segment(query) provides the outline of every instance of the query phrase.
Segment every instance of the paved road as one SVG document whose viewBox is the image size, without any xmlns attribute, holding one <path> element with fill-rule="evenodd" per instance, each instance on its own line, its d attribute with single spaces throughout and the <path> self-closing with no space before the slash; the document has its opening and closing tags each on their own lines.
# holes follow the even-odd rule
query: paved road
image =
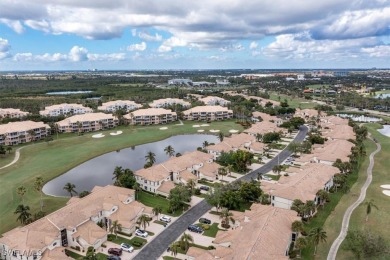
<svg viewBox="0 0 390 260">
<path fill-rule="evenodd" d="M 20 150 L 25 147 L 26 146 L 19 148 L 15 151 L 15 155 L 14 160 L 10 163 L 2 167 L 0 167 L 0 170 L 8 167 L 14 164 L 19 160 L 20 156 Z"/>
<path fill-rule="evenodd" d="M 374 158 L 375 154 L 379 152 L 381 150 L 381 146 L 378 142 L 377 144 L 376 142 L 377 148 L 375 151 L 370 154 L 369 158 L 370 162 L 368 167 L 367 170 L 367 178 L 361 190 L 359 198 L 347 209 L 343 217 L 342 225 L 339 236 L 336 238 L 331 247 L 327 257 L 327 260 L 335 260 L 336 258 L 339 247 L 345 238 L 347 234 L 349 225 L 350 218 L 354 210 L 364 201 L 366 194 L 367 189 L 370 184 L 372 180 L 372 171 L 374 164 Z M 368 138 L 372 140 L 371 136 Z"/>
<path fill-rule="evenodd" d="M 134 258 L 135 260 L 156 259 L 161 256 L 168 247 L 172 243 L 184 232 L 186 231 L 189 224 L 193 223 L 208 211 L 211 210 L 212 206 L 208 204 L 206 200 L 202 200 L 201 202 L 191 208 L 186 212 L 178 219 L 170 225 L 153 240 L 146 245 Z M 251 180 L 251 178 L 257 178 L 257 173 L 265 173 L 271 170 L 274 166 L 278 164 L 278 158 L 276 157 L 269 162 L 258 169 L 253 171 L 236 180 Z M 306 126 L 302 126 L 298 134 L 294 140 L 300 143 L 304 139 L 307 133 L 308 129 Z M 291 155 L 291 152 L 286 149 L 279 154 L 279 161 L 281 162 Z"/>
</svg>

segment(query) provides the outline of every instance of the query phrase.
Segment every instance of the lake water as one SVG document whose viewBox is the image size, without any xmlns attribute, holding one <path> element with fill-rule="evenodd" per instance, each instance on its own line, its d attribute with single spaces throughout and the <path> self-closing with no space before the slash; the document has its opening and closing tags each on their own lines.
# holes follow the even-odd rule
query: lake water
<svg viewBox="0 0 390 260">
<path fill-rule="evenodd" d="M 383 125 L 383 128 L 382 129 L 378 129 L 378 133 L 379 132 L 384 135 L 388 137 L 390 137 L 390 125 Z"/>
<path fill-rule="evenodd" d="M 389 98 L 390 97 L 390 93 L 385 93 L 387 94 L 379 94 L 374 97 L 378 99 L 382 99 Z"/>
<path fill-rule="evenodd" d="M 70 196 L 63 188 L 65 184 L 69 182 L 76 185 L 76 191 L 79 192 L 86 190 L 90 191 L 95 185 L 104 186 L 112 183 L 113 172 L 116 166 L 121 166 L 124 168 L 128 168 L 135 172 L 137 170 L 142 169 L 145 163 L 145 156 L 151 150 L 156 156 L 156 164 L 165 161 L 169 158 L 164 151 L 164 148 L 170 145 L 174 148 L 175 152 L 183 154 L 186 152 L 193 151 L 198 147 L 202 146 L 204 141 L 211 143 L 220 143 L 216 135 L 208 135 L 198 134 L 196 135 L 178 135 L 157 142 L 145 144 L 129 148 L 123 149 L 117 152 L 110 152 L 87 161 L 58 177 L 48 182 L 42 189 L 45 194 L 56 196 Z"/>
<path fill-rule="evenodd" d="M 59 91 L 57 92 L 49 92 L 45 94 L 48 95 L 63 95 L 76 94 L 80 94 L 91 93 L 94 91 Z"/>
<path fill-rule="evenodd" d="M 364 115 L 348 114 L 337 114 L 337 116 L 344 118 L 350 118 L 354 121 L 359 122 L 378 122 L 383 120 L 381 118 L 365 116 Z"/>
</svg>

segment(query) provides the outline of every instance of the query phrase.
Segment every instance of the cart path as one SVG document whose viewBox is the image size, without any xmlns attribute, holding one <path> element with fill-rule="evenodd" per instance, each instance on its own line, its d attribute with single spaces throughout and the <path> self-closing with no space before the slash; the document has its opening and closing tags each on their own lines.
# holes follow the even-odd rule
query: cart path
<svg viewBox="0 0 390 260">
<path fill-rule="evenodd" d="M 14 164 L 19 160 L 20 156 L 20 150 L 24 148 L 26 146 L 18 148 L 17 149 L 15 152 L 15 156 L 14 160 L 10 163 L 2 167 L 0 167 L 0 170 L 4 169 Z"/>
</svg>

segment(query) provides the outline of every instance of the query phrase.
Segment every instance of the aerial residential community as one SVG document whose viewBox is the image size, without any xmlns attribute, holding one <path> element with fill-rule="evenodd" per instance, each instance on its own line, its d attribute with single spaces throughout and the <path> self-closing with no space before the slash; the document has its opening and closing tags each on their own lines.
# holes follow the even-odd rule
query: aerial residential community
<svg viewBox="0 0 390 260">
<path fill-rule="evenodd" d="M 147 1 L 80 1 L 54 1 L 50 3 L 16 0 L 0 2 L 0 48 L 0 260 L 215 260 L 260 260 L 305 259 L 311 260 L 390 259 L 390 174 L 390 61 L 388 1 L 362 1 L 312 2 L 305 0 L 281 3 L 265 1 L 237 2 L 203 1 L 167 1 L 162 5 Z"/>
</svg>

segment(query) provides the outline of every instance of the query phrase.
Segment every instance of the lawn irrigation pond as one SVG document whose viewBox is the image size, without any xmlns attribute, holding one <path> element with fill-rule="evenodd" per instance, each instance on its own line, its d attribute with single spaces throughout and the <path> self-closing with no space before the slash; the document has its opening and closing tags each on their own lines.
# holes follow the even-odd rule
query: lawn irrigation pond
<svg viewBox="0 0 390 260">
<path fill-rule="evenodd" d="M 217 135 L 194 134 L 196 135 L 178 135 L 160 141 L 136 146 L 104 154 L 87 161 L 81 164 L 60 176 L 46 183 L 43 188 L 43 192 L 48 195 L 57 196 L 69 196 L 69 193 L 62 188 L 69 182 L 76 185 L 76 192 L 86 191 L 91 191 L 94 186 L 105 186 L 113 183 L 113 173 L 116 166 L 120 166 L 124 168 L 128 168 L 135 172 L 143 167 L 146 162 L 145 156 L 151 150 L 156 156 L 156 164 L 160 163 L 169 159 L 169 156 L 165 153 L 164 148 L 170 145 L 174 148 L 175 152 L 183 154 L 197 149 L 197 147 L 201 147 L 204 141 L 211 143 L 219 143 Z"/>
</svg>

